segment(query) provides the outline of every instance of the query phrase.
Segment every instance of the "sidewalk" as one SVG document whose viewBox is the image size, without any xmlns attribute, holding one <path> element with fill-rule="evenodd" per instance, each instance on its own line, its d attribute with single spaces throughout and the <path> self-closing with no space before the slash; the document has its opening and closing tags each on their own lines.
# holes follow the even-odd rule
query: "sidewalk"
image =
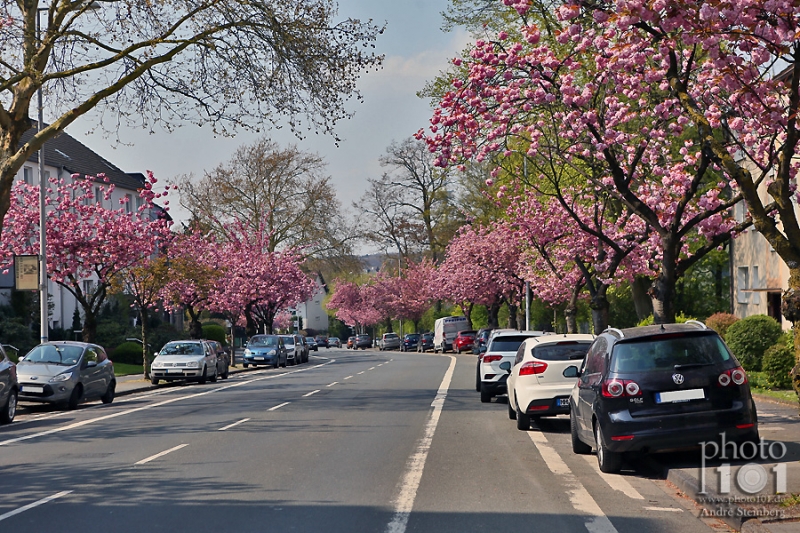
<svg viewBox="0 0 800 533">
<path fill-rule="evenodd" d="M 759 418 L 760 445 L 725 443 L 725 454 L 710 442 L 705 449 L 677 460 L 672 457 L 669 466 L 664 467 L 667 480 L 675 485 L 688 497 L 695 500 L 702 508 L 701 515 L 718 518 L 737 531 L 749 532 L 778 533 L 800 532 L 800 420 L 798 406 L 779 403 L 756 397 L 756 402 Z"/>
</svg>

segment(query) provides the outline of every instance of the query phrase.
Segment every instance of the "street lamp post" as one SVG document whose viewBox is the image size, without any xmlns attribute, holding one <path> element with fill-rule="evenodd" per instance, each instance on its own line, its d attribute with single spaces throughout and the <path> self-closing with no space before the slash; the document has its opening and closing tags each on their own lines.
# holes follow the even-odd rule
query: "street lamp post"
<svg viewBox="0 0 800 533">
<path fill-rule="evenodd" d="M 49 333 L 48 308 L 48 283 L 46 249 L 46 194 L 45 171 L 45 145 L 43 141 L 38 154 L 39 178 L 39 222 L 40 228 L 39 251 L 39 275 L 40 323 L 40 343 L 48 342 Z M 44 129 L 43 117 L 43 92 L 41 84 L 37 91 L 38 115 L 38 133 Z M 36 25 L 37 40 L 41 43 L 40 13 L 47 10 L 47 8 L 37 8 Z"/>
</svg>

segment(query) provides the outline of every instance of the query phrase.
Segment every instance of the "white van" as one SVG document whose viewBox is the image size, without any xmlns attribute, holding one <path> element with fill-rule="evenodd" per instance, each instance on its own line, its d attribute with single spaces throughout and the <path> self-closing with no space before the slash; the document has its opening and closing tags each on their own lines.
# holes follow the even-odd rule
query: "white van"
<svg viewBox="0 0 800 533">
<path fill-rule="evenodd" d="M 454 339 L 459 331 L 470 329 L 467 320 L 465 316 L 452 316 L 436 319 L 434 327 L 434 353 L 443 352 L 452 349 L 452 344 Z"/>
</svg>

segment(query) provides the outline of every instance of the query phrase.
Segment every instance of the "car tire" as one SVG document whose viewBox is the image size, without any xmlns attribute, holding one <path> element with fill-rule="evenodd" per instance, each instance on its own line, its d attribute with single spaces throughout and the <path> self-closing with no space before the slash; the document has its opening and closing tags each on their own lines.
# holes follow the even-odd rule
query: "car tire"
<svg viewBox="0 0 800 533">
<path fill-rule="evenodd" d="M 476 369 L 476 391 L 479 392 L 481 391 L 481 387 L 480 368 L 480 362 L 479 362 Z"/>
<path fill-rule="evenodd" d="M 67 403 L 67 407 L 70 411 L 76 409 L 82 398 L 83 394 L 82 386 L 79 383 L 73 390 Z"/>
<path fill-rule="evenodd" d="M 16 413 L 18 402 L 18 396 L 16 390 L 12 390 L 9 394 L 5 404 L 0 412 L 0 424 L 10 424 L 14 420 Z"/>
<path fill-rule="evenodd" d="M 229 367 L 226 367 L 225 371 L 220 377 L 223 379 L 228 379 L 229 375 Z"/>
<path fill-rule="evenodd" d="M 530 430 L 531 422 L 531 417 L 527 414 L 520 411 L 517 405 L 516 414 L 516 425 L 517 429 L 522 431 L 526 431 Z"/>
<path fill-rule="evenodd" d="M 218 381 L 219 375 L 218 369 L 215 368 L 215 374 L 208 379 L 213 383 L 215 383 Z"/>
<path fill-rule="evenodd" d="M 570 426 L 572 450 L 574 454 L 583 455 L 587 455 L 591 453 L 591 446 L 585 443 L 579 439 L 577 421 L 574 414 L 570 413 Z"/>
<path fill-rule="evenodd" d="M 245 368 L 245 369 L 249 367 L 249 364 L 247 363 L 243 363 L 243 368 Z"/>
<path fill-rule="evenodd" d="M 207 367 L 204 366 L 202 374 L 198 381 L 201 384 L 205 384 L 207 381 Z"/>
<path fill-rule="evenodd" d="M 152 377 L 151 378 L 151 384 L 154 385 L 158 385 L 160 380 L 158 378 Z"/>
<path fill-rule="evenodd" d="M 594 429 L 598 463 L 600 470 L 605 473 L 616 473 L 621 469 L 622 457 L 620 453 L 610 452 L 602 441 L 602 433 L 599 422 L 595 422 L 595 429 Z"/>
<path fill-rule="evenodd" d="M 513 420 L 517 420 L 517 415 L 516 411 L 511 405 L 510 400 L 507 404 L 508 410 L 508 415 L 509 419 Z"/>
<path fill-rule="evenodd" d="M 107 404 L 111 404 L 115 397 L 115 391 L 116 383 L 113 379 L 109 384 L 106 391 L 101 398 L 102 403 Z"/>
<path fill-rule="evenodd" d="M 481 384 L 480 397 L 481 403 L 490 403 L 493 396 L 486 386 L 483 384 Z"/>
</svg>

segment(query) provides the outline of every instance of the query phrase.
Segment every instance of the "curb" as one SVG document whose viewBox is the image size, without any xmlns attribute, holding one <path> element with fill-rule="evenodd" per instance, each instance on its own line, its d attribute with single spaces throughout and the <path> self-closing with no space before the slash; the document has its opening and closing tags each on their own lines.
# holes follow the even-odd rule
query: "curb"
<svg viewBox="0 0 800 533">
<path fill-rule="evenodd" d="M 753 398 L 763 401 L 785 405 L 793 407 L 798 407 L 798 401 L 786 400 L 787 399 L 777 398 L 763 394 L 755 393 L 750 392 Z"/>
<path fill-rule="evenodd" d="M 769 529 L 763 524 L 759 518 L 749 518 L 744 515 L 744 510 L 735 503 L 719 504 L 718 509 L 725 511 L 720 516 L 714 515 L 707 515 L 721 521 L 736 531 L 751 533 L 769 533 Z M 689 498 L 705 509 L 704 502 L 699 501 L 698 494 L 700 490 L 699 482 L 695 477 L 680 470 L 665 469 L 667 473 L 666 479 L 675 485 Z M 706 488 L 705 498 L 712 500 L 716 499 L 723 500 L 723 498 L 712 489 Z"/>
<path fill-rule="evenodd" d="M 119 397 L 126 396 L 131 394 L 143 392 L 160 389 L 170 386 L 176 386 L 186 382 L 181 381 L 177 381 L 173 383 L 167 383 L 157 385 L 153 385 L 142 378 L 142 385 L 126 390 L 119 390 L 115 392 L 115 397 Z M 248 368 L 246 369 L 237 367 L 235 368 L 229 368 L 229 374 L 235 374 L 257 370 L 257 366 L 252 369 Z M 119 376 L 123 378 L 128 376 Z"/>
</svg>

